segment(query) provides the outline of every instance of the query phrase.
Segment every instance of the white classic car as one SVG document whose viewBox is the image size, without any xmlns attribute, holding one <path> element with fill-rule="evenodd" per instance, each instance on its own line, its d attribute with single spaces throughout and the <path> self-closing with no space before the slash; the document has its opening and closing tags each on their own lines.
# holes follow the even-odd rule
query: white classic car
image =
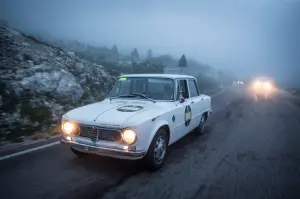
<svg viewBox="0 0 300 199">
<path fill-rule="evenodd" d="M 158 169 L 163 165 L 166 155 L 168 146 L 172 144 L 193 130 L 200 135 L 203 132 L 206 121 L 212 112 L 211 103 L 211 97 L 201 94 L 197 86 L 197 82 L 194 77 L 185 75 L 153 74 L 137 74 L 133 75 L 121 75 L 107 97 L 102 101 L 74 109 L 68 112 L 62 116 L 62 124 L 63 136 L 60 142 L 70 145 L 72 152 L 80 157 L 90 154 L 95 154 L 117 158 L 126 159 L 144 159 L 151 169 Z"/>
</svg>

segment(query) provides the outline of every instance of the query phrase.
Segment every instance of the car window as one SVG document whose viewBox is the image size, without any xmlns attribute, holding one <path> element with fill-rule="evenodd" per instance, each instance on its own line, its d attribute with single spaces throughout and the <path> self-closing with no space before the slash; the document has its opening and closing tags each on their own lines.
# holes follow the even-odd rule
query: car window
<svg viewBox="0 0 300 199">
<path fill-rule="evenodd" d="M 146 94 L 146 91 L 147 79 L 143 78 L 145 79 L 137 79 L 133 80 L 133 90 L 132 88 L 133 93 L 137 93 Z"/>
<path fill-rule="evenodd" d="M 162 84 L 158 83 L 153 83 L 149 82 L 148 85 L 148 91 L 149 93 L 153 93 L 164 92 L 164 86 Z"/>
<path fill-rule="evenodd" d="M 185 99 L 189 98 L 189 95 L 187 85 L 187 81 L 185 80 L 177 80 L 177 98 L 175 99 L 179 100 L 180 96 L 180 93 Z"/>
<path fill-rule="evenodd" d="M 157 98 L 157 96 L 161 96 L 161 94 L 163 94 L 162 99 L 165 100 L 174 100 L 174 81 L 169 79 L 150 79 L 148 80 L 147 91 L 149 96 L 154 96 L 151 98 Z"/>
<path fill-rule="evenodd" d="M 127 78 L 120 78 L 120 79 L 116 84 L 113 89 L 110 95 L 110 97 L 117 97 L 123 95 L 130 94 L 134 93 L 141 94 L 148 96 L 155 100 L 174 100 L 174 80 L 169 78 L 165 78 L 145 77 L 129 77 Z"/>
<path fill-rule="evenodd" d="M 115 97 L 116 96 L 130 94 L 131 80 L 127 81 L 118 81 L 116 84 L 114 89 L 112 90 L 111 97 Z"/>
<path fill-rule="evenodd" d="M 197 89 L 196 81 L 192 79 L 189 79 L 188 81 L 190 92 L 191 97 L 194 97 L 199 96 L 198 87 Z"/>
</svg>

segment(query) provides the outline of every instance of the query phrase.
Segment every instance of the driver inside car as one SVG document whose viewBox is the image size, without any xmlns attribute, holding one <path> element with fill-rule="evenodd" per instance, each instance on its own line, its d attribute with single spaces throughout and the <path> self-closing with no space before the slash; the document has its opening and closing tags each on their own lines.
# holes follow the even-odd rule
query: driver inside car
<svg viewBox="0 0 300 199">
<path fill-rule="evenodd" d="M 170 86 L 169 85 L 165 85 L 164 90 L 165 91 L 164 94 L 163 100 L 173 100 L 174 99 L 173 92 L 174 94 L 174 89 Z"/>
</svg>

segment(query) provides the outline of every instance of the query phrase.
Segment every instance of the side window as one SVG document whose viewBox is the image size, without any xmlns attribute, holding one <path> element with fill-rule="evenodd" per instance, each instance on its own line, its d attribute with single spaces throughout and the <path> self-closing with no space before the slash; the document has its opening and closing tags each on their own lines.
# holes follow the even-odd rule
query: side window
<svg viewBox="0 0 300 199">
<path fill-rule="evenodd" d="M 189 79 L 188 81 L 190 92 L 191 97 L 195 97 L 200 95 L 199 94 L 198 88 L 196 84 L 196 81 L 192 79 Z"/>
<path fill-rule="evenodd" d="M 186 99 L 189 98 L 188 88 L 187 85 L 187 81 L 185 80 L 177 80 L 177 85 L 178 83 L 177 90 L 177 100 L 179 100 L 180 94 Z"/>
</svg>

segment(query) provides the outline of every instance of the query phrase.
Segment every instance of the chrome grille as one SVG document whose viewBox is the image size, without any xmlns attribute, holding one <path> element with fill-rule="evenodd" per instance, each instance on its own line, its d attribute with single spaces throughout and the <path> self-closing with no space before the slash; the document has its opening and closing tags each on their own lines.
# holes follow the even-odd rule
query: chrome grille
<svg viewBox="0 0 300 199">
<path fill-rule="evenodd" d="M 79 125 L 80 132 L 79 136 L 89 138 L 93 141 L 100 140 L 104 140 L 117 142 L 122 140 L 122 137 L 121 132 L 115 129 L 108 129 L 96 126 L 87 126 Z"/>
<path fill-rule="evenodd" d="M 88 134 L 90 138 L 94 141 L 98 139 L 98 134 L 100 133 L 100 129 L 96 127 L 92 127 L 88 128 Z"/>
</svg>

